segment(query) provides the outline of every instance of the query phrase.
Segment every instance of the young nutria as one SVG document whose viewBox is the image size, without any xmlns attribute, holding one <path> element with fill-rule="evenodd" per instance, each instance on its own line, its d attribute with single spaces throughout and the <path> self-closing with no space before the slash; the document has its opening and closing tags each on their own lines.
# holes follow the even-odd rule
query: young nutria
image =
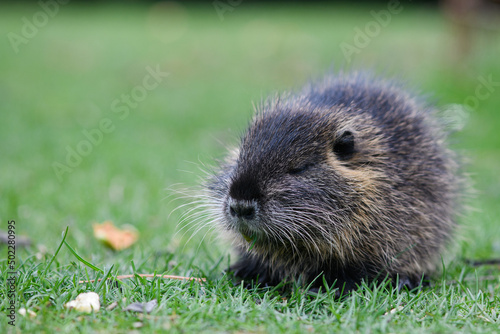
<svg viewBox="0 0 500 334">
<path fill-rule="evenodd" d="M 459 179 L 453 153 L 445 146 L 445 135 L 434 115 L 435 109 L 403 90 L 395 83 L 377 79 L 362 73 L 327 76 L 323 81 L 310 84 L 297 94 L 285 94 L 269 100 L 259 108 L 238 149 L 232 152 L 207 183 L 215 213 L 215 221 L 232 237 L 241 255 L 239 261 L 230 267 L 237 277 L 267 285 L 275 285 L 284 280 L 319 286 L 323 284 L 322 274 L 328 284 L 350 290 L 363 280 L 378 281 L 388 277 L 403 287 L 413 288 L 419 285 L 424 274 L 432 272 L 440 258 L 440 253 L 453 231 Z"/>
</svg>

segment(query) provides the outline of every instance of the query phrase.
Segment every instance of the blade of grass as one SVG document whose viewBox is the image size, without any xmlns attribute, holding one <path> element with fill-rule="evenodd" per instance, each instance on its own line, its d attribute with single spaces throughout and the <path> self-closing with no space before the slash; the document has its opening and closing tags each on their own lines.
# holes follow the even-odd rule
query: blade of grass
<svg viewBox="0 0 500 334">
<path fill-rule="evenodd" d="M 114 267 L 114 263 L 109 269 L 101 280 L 98 286 L 97 287 L 94 292 L 98 293 L 102 287 L 106 282 L 111 274 L 112 271 Z"/>
<path fill-rule="evenodd" d="M 88 267 L 103 274 L 104 274 L 104 271 L 84 259 L 79 255 L 76 252 L 64 239 L 63 242 L 74 256 L 81 262 Z"/>
<path fill-rule="evenodd" d="M 67 226 L 65 231 L 63 235 L 63 238 L 56 251 L 51 259 L 44 272 L 42 276 L 45 277 L 48 270 L 58 254 L 62 246 L 65 241 L 67 234 L 68 234 L 69 226 Z"/>
</svg>

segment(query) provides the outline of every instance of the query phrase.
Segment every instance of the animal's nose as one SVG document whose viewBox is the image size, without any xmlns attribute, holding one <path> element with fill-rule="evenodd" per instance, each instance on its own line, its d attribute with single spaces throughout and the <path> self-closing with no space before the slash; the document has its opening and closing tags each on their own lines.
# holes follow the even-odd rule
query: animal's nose
<svg viewBox="0 0 500 334">
<path fill-rule="evenodd" d="M 253 220 L 255 218 L 257 209 L 257 204 L 253 202 L 233 200 L 229 207 L 230 214 L 234 218 L 249 220 Z"/>
</svg>

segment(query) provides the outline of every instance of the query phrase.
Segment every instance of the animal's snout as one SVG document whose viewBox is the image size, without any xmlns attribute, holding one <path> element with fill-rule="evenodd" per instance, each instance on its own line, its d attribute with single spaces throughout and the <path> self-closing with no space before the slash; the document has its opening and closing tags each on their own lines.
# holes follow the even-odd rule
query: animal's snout
<svg viewBox="0 0 500 334">
<path fill-rule="evenodd" d="M 257 210 L 257 204 L 255 201 L 237 200 L 231 200 L 229 207 L 229 212 L 231 216 L 236 219 L 243 219 L 248 221 L 252 220 L 256 218 Z"/>
</svg>

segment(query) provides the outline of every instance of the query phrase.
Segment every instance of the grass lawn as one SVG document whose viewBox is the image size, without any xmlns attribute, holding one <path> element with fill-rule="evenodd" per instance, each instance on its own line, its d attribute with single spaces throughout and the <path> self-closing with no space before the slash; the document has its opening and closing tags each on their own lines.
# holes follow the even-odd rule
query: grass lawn
<svg viewBox="0 0 500 334">
<path fill-rule="evenodd" d="M 56 14 L 44 17 L 40 5 L 0 5 L 0 231 L 7 232 L 9 220 L 15 220 L 17 280 L 13 299 L 9 298 L 8 247 L 0 244 L 0 332 L 125 332 L 136 329 L 177 333 L 209 332 L 248 333 L 381 332 L 395 333 L 500 332 L 500 270 L 498 266 L 471 267 L 466 259 L 500 258 L 500 101 L 499 32 L 479 35 L 473 52 L 460 62 L 455 54 L 451 26 L 436 11 L 403 5 L 402 10 L 354 56 L 352 64 L 403 77 L 424 92 L 431 92 L 439 107 L 477 101 L 463 130 L 452 135 L 452 145 L 468 159 L 467 169 L 476 190 L 469 204 L 472 209 L 461 217 L 457 241 L 443 258 L 443 270 L 433 278 L 433 286 L 416 293 L 399 292 L 389 287 L 363 287 L 341 300 L 334 300 L 332 291 L 311 296 L 298 287 L 281 294 L 275 290 L 248 290 L 236 285 L 222 273 L 230 261 L 230 249 L 205 227 L 197 233 L 190 220 L 179 224 L 188 208 L 173 209 L 190 200 L 179 199 L 175 189 L 195 189 L 215 159 L 223 156 L 228 145 L 235 144 L 252 114 L 252 103 L 276 91 L 297 87 L 332 67 L 347 64 L 339 46 L 342 42 L 353 44 L 358 30 L 374 19 L 369 12 L 387 6 L 352 8 L 315 6 L 303 7 L 242 4 L 221 14 L 209 2 L 203 7 L 185 7 L 171 3 L 122 7 L 97 3 L 61 5 Z M 139 242 L 127 250 L 113 252 L 93 238 L 92 223 L 107 221 L 135 226 L 140 234 Z M 103 275 L 83 264 L 64 244 L 54 259 L 66 227 L 70 228 L 65 241 L 84 259 L 112 276 L 137 273 L 156 273 L 207 278 L 206 283 L 140 278 L 126 279 L 121 284 L 77 283 Z M 103 308 L 90 316 L 63 308 L 65 303 L 86 291 L 98 292 Z M 127 304 L 157 299 L 159 306 L 148 315 L 122 311 Z M 15 327 L 9 325 L 8 310 L 11 299 L 17 308 L 26 307 L 38 313 L 33 319 L 16 313 Z M 20 247 L 23 235 L 33 241 L 30 247 Z M 103 309 L 116 301 L 119 306 L 111 310 Z M 483 80 L 496 83 L 485 88 Z M 38 24 L 30 28 L 26 22 Z"/>
</svg>

